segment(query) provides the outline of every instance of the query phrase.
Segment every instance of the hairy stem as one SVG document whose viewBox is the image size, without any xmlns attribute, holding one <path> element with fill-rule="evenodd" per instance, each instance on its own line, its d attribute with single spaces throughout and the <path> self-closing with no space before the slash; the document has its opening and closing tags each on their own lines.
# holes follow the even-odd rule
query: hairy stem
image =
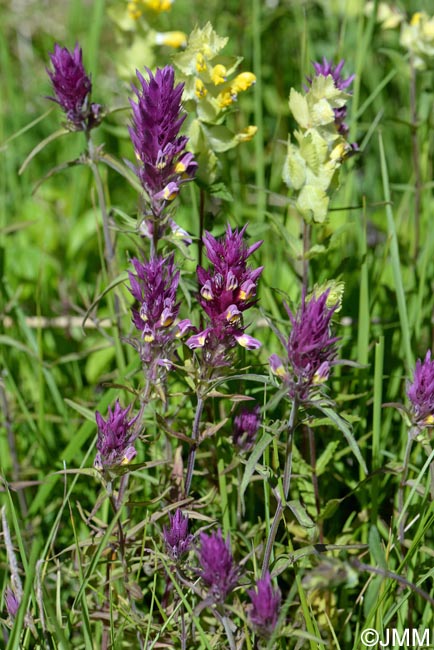
<svg viewBox="0 0 434 650">
<path fill-rule="evenodd" d="M 198 396 L 195 416 L 193 424 L 192 435 L 192 444 L 190 448 L 188 457 L 186 478 L 185 480 L 184 497 L 188 496 L 190 490 L 194 467 L 199 433 L 200 422 L 204 405 L 204 401 L 202 397 Z"/>
</svg>

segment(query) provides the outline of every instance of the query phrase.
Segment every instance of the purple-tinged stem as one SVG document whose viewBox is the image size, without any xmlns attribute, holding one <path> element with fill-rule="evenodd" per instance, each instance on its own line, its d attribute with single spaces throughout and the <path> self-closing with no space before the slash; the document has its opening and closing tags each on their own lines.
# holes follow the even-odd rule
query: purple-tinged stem
<svg viewBox="0 0 434 650">
<path fill-rule="evenodd" d="M 283 492 L 284 502 L 276 492 L 277 506 L 270 529 L 266 544 L 263 561 L 262 570 L 262 578 L 265 578 L 266 573 L 269 571 L 269 566 L 273 547 L 283 512 L 289 493 L 292 470 L 292 456 L 293 440 L 296 423 L 299 404 L 296 397 L 292 404 L 291 411 L 288 423 L 288 436 L 286 445 L 283 484 Z"/>
<path fill-rule="evenodd" d="M 187 464 L 187 469 L 184 492 L 184 497 L 188 496 L 190 490 L 194 467 L 196 454 L 198 444 L 200 422 L 204 405 L 204 401 L 202 397 L 198 396 L 197 405 L 192 432 L 192 443 L 189 452 Z"/>
</svg>

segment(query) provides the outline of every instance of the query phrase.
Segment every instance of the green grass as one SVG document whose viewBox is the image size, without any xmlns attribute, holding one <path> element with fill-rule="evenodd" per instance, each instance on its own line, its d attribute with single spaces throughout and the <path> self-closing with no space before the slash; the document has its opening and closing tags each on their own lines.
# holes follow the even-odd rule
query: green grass
<svg viewBox="0 0 434 650">
<path fill-rule="evenodd" d="M 193 354 L 183 345 L 167 384 L 148 390 L 140 439 L 120 507 L 114 503 L 123 478 L 114 475 L 108 485 L 93 467 L 96 437 L 95 410 L 105 416 L 117 397 L 137 414 L 146 383 L 138 354 L 124 339 L 133 336 L 127 276 L 131 257 L 149 254 L 149 240 L 138 235 L 138 182 L 123 160 L 135 160 L 127 129 L 131 119 L 128 101 L 135 68 L 170 64 L 173 49 L 150 46 L 146 30 L 126 29 L 126 3 L 72 0 L 64 7 L 1 8 L 0 56 L 3 95 L 0 110 L 0 501 L 5 510 L 23 588 L 22 604 L 14 620 L 5 609 L 6 587 L 11 584 L 10 550 L 0 534 L 0 646 L 9 649 L 128 648 L 227 649 L 331 648 L 357 650 L 363 629 L 375 628 L 383 639 L 387 629 L 432 629 L 433 597 L 433 450 L 429 427 L 414 440 L 405 462 L 410 427 L 406 389 L 417 361 L 432 347 L 434 256 L 432 180 L 432 69 L 416 74 L 416 122 L 410 104 L 409 56 L 399 42 L 399 28 L 385 31 L 363 12 L 365 2 L 351 2 L 341 14 L 337 2 L 175 1 L 170 12 L 147 16 L 153 31 L 190 30 L 210 20 L 218 34 L 228 37 L 225 54 L 244 57 L 238 71 L 254 71 L 257 85 L 241 94 L 226 122 L 235 133 L 252 124 L 259 128 L 255 138 L 219 155 L 218 187 L 184 186 L 175 205 L 175 220 L 194 237 L 191 248 L 168 240 L 161 244 L 181 268 L 180 315 L 200 326 L 195 270 L 200 216 L 207 230 L 220 237 L 228 221 L 234 228 L 248 223 L 249 243 L 265 240 L 248 261 L 254 269 L 263 264 L 257 306 L 245 315 L 248 332 L 263 342 L 259 351 L 241 350 L 225 376 L 213 382 L 199 381 Z M 260 641 L 250 622 L 250 590 L 260 574 L 266 544 L 281 497 L 291 403 L 268 367 L 270 354 L 286 354 L 276 330 L 286 338 L 292 328 L 283 303 L 295 313 L 301 299 L 303 221 L 282 178 L 288 136 L 297 126 L 287 104 L 290 88 L 302 91 L 313 62 L 324 57 L 346 60 L 344 74 L 356 73 L 349 109 L 350 140 L 361 144 L 361 152 L 344 162 L 326 223 L 310 227 L 312 252 L 307 275 L 308 288 L 334 278 L 345 282 L 342 309 L 333 316 L 333 327 L 340 338 L 339 357 L 353 364 L 334 367 L 326 384 L 331 404 L 298 409 L 294 437 L 290 492 L 277 527 L 269 568 L 282 596 L 279 623 L 271 639 Z M 83 133 L 64 133 L 61 109 L 45 99 L 52 92 L 45 69 L 55 41 L 71 48 L 79 41 L 94 86 L 93 99 L 111 109 L 94 136 L 106 155 L 96 170 L 80 158 L 86 148 Z M 239 585 L 223 605 L 203 602 L 206 590 L 197 573 L 200 535 L 222 528 L 240 570 Z M 188 515 L 194 542 L 186 563 L 176 567 L 165 551 L 162 534 L 178 504 Z M 247 397 L 261 405 L 262 424 L 254 448 L 241 455 L 232 443 L 232 418 Z M 206 393 L 191 493 L 182 495 L 197 394 Z M 107 267 L 101 209 L 104 198 L 116 257 Z M 407 12 L 430 9 L 430 2 L 405 3 Z"/>
</svg>

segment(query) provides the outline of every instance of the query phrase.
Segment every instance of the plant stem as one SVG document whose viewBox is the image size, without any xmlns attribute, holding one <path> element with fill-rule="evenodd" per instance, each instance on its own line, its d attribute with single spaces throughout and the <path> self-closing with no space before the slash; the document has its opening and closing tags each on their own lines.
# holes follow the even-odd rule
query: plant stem
<svg viewBox="0 0 434 650">
<path fill-rule="evenodd" d="M 221 613 L 216 609 L 214 609 L 213 612 L 217 619 L 221 622 L 224 627 L 230 650 L 236 650 L 236 646 L 235 641 L 230 625 L 230 621 L 226 615 Z"/>
<path fill-rule="evenodd" d="M 404 494 L 405 486 L 408 475 L 409 464 L 413 439 L 412 430 L 410 430 L 408 436 L 405 452 L 404 458 L 403 469 L 401 480 L 399 485 L 398 494 L 398 515 L 400 519 L 400 523 L 399 527 L 398 538 L 402 544 L 404 540 L 405 516 L 401 516 L 403 511 L 404 503 Z"/>
<path fill-rule="evenodd" d="M 297 397 L 293 399 L 288 425 L 288 436 L 286 444 L 284 473 L 283 480 L 283 500 L 276 492 L 277 506 L 268 537 L 264 554 L 262 569 L 262 575 L 263 579 L 269 568 L 273 546 L 283 512 L 284 506 L 287 500 L 289 492 L 292 469 L 292 454 L 293 440 L 299 403 Z"/>
<path fill-rule="evenodd" d="M 412 160 L 412 165 L 415 179 L 414 184 L 414 247 L 413 260 L 416 261 L 418 256 L 420 239 L 420 221 L 421 191 L 422 185 L 420 163 L 420 155 L 418 139 L 418 126 L 417 105 L 416 82 L 416 69 L 415 71 L 413 56 L 410 56 L 410 104 L 411 126 Z"/>
<path fill-rule="evenodd" d="M 315 439 L 314 434 L 311 427 L 307 426 L 308 434 L 309 448 L 310 458 L 310 462 L 312 470 L 312 482 L 314 491 L 315 503 L 318 517 L 320 513 L 320 502 L 319 491 L 318 478 L 316 472 L 316 452 Z M 323 537 L 322 522 L 319 525 L 319 539 L 320 543 L 323 543 Z"/>
<path fill-rule="evenodd" d="M 204 405 L 204 401 L 202 397 L 198 396 L 195 416 L 193 424 L 192 435 L 192 444 L 189 451 L 187 465 L 187 469 L 184 492 L 184 497 L 188 496 L 190 490 L 194 467 L 199 433 L 200 422 Z"/>
<path fill-rule="evenodd" d="M 87 140 L 89 156 L 88 162 L 93 174 L 98 197 L 98 202 L 101 210 L 103 230 L 105 246 L 105 256 L 109 275 L 111 275 L 113 259 L 114 259 L 114 250 L 110 235 L 108 215 L 104 190 L 101 177 L 97 163 L 98 158 L 96 149 L 90 136 L 88 133 Z"/>
</svg>

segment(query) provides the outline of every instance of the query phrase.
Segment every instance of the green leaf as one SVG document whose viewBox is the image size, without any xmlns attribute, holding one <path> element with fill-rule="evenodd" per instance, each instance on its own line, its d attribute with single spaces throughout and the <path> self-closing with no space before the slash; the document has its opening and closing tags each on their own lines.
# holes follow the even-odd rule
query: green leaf
<svg viewBox="0 0 434 650">
<path fill-rule="evenodd" d="M 243 477 L 239 489 L 241 501 L 243 501 L 243 496 L 252 476 L 255 471 L 257 463 L 263 454 L 265 450 L 272 442 L 273 438 L 270 434 L 264 433 L 263 435 L 256 445 L 252 452 L 246 465 Z"/>
<path fill-rule="evenodd" d="M 309 110 L 307 100 L 305 96 L 298 92 L 292 87 L 290 91 L 289 103 L 289 107 L 295 119 L 300 126 L 305 129 L 309 127 Z"/>
<path fill-rule="evenodd" d="M 350 447 L 363 470 L 366 476 L 368 473 L 368 469 L 355 439 L 348 425 L 347 421 L 337 414 L 332 408 L 318 404 L 316 404 L 315 407 L 329 417 L 336 426 L 344 435 Z"/>
<path fill-rule="evenodd" d="M 298 190 L 302 187 L 306 179 L 306 163 L 297 147 L 289 141 L 288 146 L 287 154 L 282 173 L 283 180 L 288 187 Z"/>
<path fill-rule="evenodd" d="M 322 223 L 326 220 L 328 212 L 329 198 L 324 190 L 319 187 L 312 185 L 305 185 L 302 189 L 300 193 L 296 204 L 299 211 L 303 217 L 308 223 L 313 222 L 318 223 Z"/>
<path fill-rule="evenodd" d="M 316 525 L 313 521 L 304 507 L 299 500 L 292 500 L 288 502 L 287 501 L 287 505 L 297 520 L 300 525 L 305 528 L 315 528 Z"/>
<path fill-rule="evenodd" d="M 378 530 L 375 526 L 371 526 L 369 532 L 369 547 L 374 563 L 373 561 L 374 566 L 378 566 L 386 570 L 388 569 L 387 561 L 385 555 L 380 536 Z"/>
<path fill-rule="evenodd" d="M 336 450 L 340 444 L 340 440 L 335 440 L 328 443 L 327 447 L 317 460 L 316 467 L 316 473 L 319 477 L 326 469 L 328 465 L 332 459 Z"/>
</svg>

